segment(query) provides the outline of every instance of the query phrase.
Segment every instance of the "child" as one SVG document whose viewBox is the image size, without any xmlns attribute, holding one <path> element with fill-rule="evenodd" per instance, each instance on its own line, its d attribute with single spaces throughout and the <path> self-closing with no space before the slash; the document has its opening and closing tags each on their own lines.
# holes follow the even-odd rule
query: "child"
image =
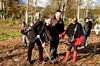
<svg viewBox="0 0 100 66">
<path fill-rule="evenodd" d="M 63 35 L 67 34 L 68 38 L 67 42 L 68 46 L 67 50 L 66 51 L 66 55 L 64 59 L 63 63 L 66 63 L 68 60 L 71 53 L 71 49 L 74 48 L 73 57 L 72 61 L 73 63 L 76 62 L 78 54 L 77 47 L 78 47 L 78 43 L 81 44 L 82 42 L 81 38 L 80 40 L 78 40 L 76 39 L 82 36 L 83 36 L 83 30 L 81 24 L 77 22 L 77 18 L 73 18 L 71 23 L 69 24 L 67 29 L 65 33 L 61 34 Z M 70 39 L 74 34 L 74 39 L 76 40 L 72 41 L 71 42 L 71 38 L 69 41 L 69 37 Z M 81 42 L 80 43 L 80 41 L 81 41 Z"/>
<path fill-rule="evenodd" d="M 24 21 L 20 27 L 20 32 L 23 34 L 22 39 L 23 37 L 24 49 L 27 45 L 27 40 L 26 42 L 27 34 L 27 26 L 25 22 Z"/>
</svg>

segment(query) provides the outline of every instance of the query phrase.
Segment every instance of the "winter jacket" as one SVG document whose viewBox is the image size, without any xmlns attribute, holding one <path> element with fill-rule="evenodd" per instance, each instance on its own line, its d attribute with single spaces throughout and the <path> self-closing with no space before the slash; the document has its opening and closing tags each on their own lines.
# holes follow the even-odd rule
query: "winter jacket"
<svg viewBox="0 0 100 66">
<path fill-rule="evenodd" d="M 88 37 L 90 34 L 92 27 L 92 22 L 90 21 L 85 23 L 83 28 L 84 32 L 84 35 Z"/>
<path fill-rule="evenodd" d="M 82 26 L 80 23 L 76 23 L 76 24 L 70 23 L 66 31 L 67 36 L 70 37 L 73 35 L 74 33 L 75 39 L 76 38 L 82 35 L 83 35 L 83 31 Z M 75 35 L 74 32 L 74 30 L 76 26 L 77 25 L 77 29 L 75 33 Z"/>
<path fill-rule="evenodd" d="M 64 24 L 62 19 L 57 20 L 54 16 L 52 19 L 51 25 L 48 27 L 47 27 L 52 37 L 52 38 L 57 39 L 55 38 L 59 38 L 59 34 L 61 34 L 64 30 Z"/>
<path fill-rule="evenodd" d="M 44 28 L 43 27 L 44 25 L 42 21 L 38 21 L 32 26 L 31 27 L 31 28 L 29 32 L 28 37 L 29 40 L 32 44 L 34 42 L 37 36 L 38 35 L 42 36 L 42 35 L 44 32 Z"/>
</svg>

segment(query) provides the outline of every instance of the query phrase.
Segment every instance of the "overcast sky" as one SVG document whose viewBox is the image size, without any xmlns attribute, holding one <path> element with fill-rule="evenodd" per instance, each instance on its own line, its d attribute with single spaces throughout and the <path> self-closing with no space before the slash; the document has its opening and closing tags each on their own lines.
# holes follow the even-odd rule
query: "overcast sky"
<svg viewBox="0 0 100 66">
<path fill-rule="evenodd" d="M 37 0 L 37 5 L 35 6 L 46 7 L 48 4 L 48 0 Z M 26 3 L 27 0 L 20 0 L 25 3 Z M 33 5 L 34 5 L 34 4 L 33 3 Z"/>
<path fill-rule="evenodd" d="M 90 4 L 91 2 L 91 7 L 96 7 L 94 6 L 98 4 L 99 5 L 100 4 L 100 0 L 91 0 Z M 83 0 L 82 8 L 86 7 L 87 3 L 86 4 L 87 0 Z"/>
<path fill-rule="evenodd" d="M 37 6 L 44 7 L 46 7 L 48 4 L 48 0 L 37 0 Z M 92 0 L 91 3 L 92 1 L 92 5 L 90 6 L 94 7 L 96 3 L 97 4 L 100 4 L 100 0 Z M 86 7 L 86 1 L 88 0 L 83 0 L 84 2 L 82 6 L 83 8 Z M 21 1 L 25 3 L 27 1 L 28 0 L 23 0 Z"/>
</svg>

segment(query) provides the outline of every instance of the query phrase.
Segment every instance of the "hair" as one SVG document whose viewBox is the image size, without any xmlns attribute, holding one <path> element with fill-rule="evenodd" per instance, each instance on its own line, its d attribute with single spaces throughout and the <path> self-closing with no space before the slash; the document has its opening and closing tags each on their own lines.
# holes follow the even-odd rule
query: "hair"
<svg viewBox="0 0 100 66">
<path fill-rule="evenodd" d="M 56 10 L 56 12 L 58 12 L 62 13 L 62 11 L 60 10 Z"/>
<path fill-rule="evenodd" d="M 38 21 L 43 21 L 44 20 L 44 16 L 41 12 L 37 12 L 34 17 L 35 21 L 34 19 L 34 23 Z"/>
<path fill-rule="evenodd" d="M 78 22 L 78 21 L 77 17 L 72 17 L 72 19 L 76 18 L 76 22 Z"/>
<path fill-rule="evenodd" d="M 61 10 L 56 10 L 56 12 L 61 12 Z"/>
<path fill-rule="evenodd" d="M 46 16 L 45 19 L 50 19 L 51 18 L 52 19 L 53 18 L 52 15 L 48 15 L 50 16 Z"/>
<path fill-rule="evenodd" d="M 26 25 L 25 21 L 24 23 L 23 21 L 23 25 Z"/>
</svg>

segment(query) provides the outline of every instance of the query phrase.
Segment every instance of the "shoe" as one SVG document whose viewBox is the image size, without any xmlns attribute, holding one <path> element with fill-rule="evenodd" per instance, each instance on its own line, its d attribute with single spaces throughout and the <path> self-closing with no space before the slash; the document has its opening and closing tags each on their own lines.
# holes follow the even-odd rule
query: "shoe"
<svg viewBox="0 0 100 66">
<path fill-rule="evenodd" d="M 33 62 L 31 61 L 28 62 L 31 64 L 33 64 Z"/>
<path fill-rule="evenodd" d="M 64 59 L 62 62 L 62 64 L 66 64 L 68 62 Z"/>
<path fill-rule="evenodd" d="M 57 59 L 52 59 L 54 60 L 49 61 L 54 64 L 58 62 Z"/>
<path fill-rule="evenodd" d="M 44 59 L 45 62 L 49 60 L 49 58 L 47 57 L 45 58 Z"/>
<path fill-rule="evenodd" d="M 26 48 L 26 44 L 24 44 L 24 48 Z"/>
<path fill-rule="evenodd" d="M 48 62 L 42 61 L 42 65 L 46 64 Z"/>
<path fill-rule="evenodd" d="M 42 62 L 43 61 L 37 60 L 37 61 L 40 65 Z"/>
</svg>

